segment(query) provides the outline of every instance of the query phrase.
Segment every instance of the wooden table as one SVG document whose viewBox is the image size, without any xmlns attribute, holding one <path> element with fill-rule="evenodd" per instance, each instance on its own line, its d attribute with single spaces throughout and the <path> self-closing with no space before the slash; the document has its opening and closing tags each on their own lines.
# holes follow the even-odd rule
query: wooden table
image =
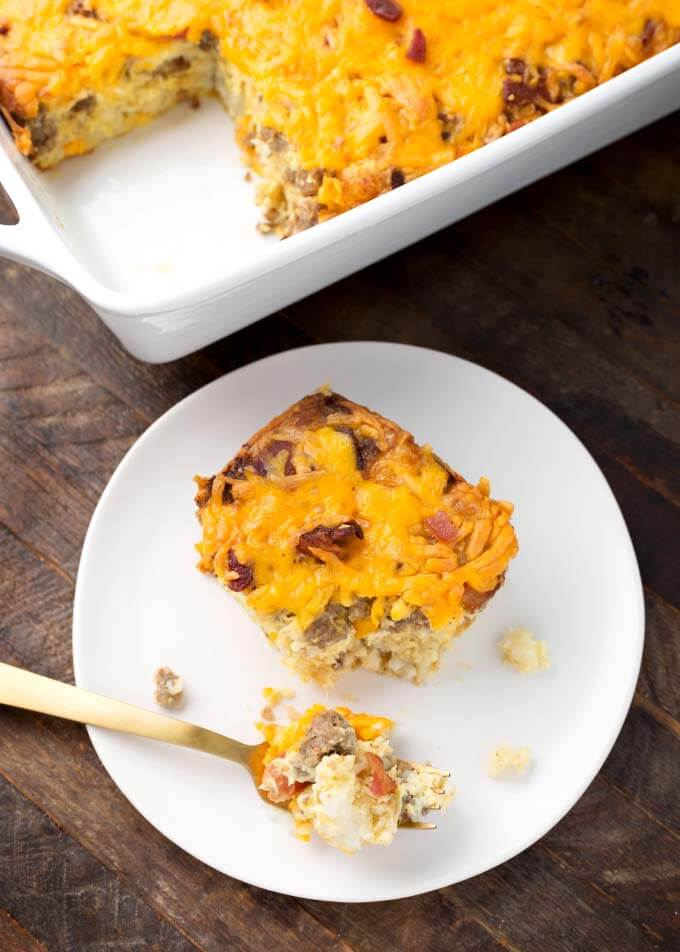
<svg viewBox="0 0 680 952">
<path fill-rule="evenodd" d="M 78 296 L 43 275 L 0 261 L 0 545 L 0 658 L 66 680 L 72 680 L 70 628 L 74 581 L 83 537 L 97 499 L 120 458 L 148 424 L 182 397 L 227 371 L 267 354 L 312 342 L 364 338 L 420 343 L 472 359 L 520 384 L 559 414 L 593 452 L 618 498 L 634 539 L 645 585 L 648 631 L 641 678 L 622 735 L 597 778 L 571 813 L 543 840 L 511 862 L 471 881 L 410 900 L 361 906 L 297 901 L 231 881 L 181 852 L 146 823 L 117 790 L 96 758 L 84 728 L 6 709 L 0 711 L 0 948 L 1 952 L 137 950 L 393 950 L 499 950 L 599 952 L 680 948 L 680 240 L 680 113 L 364 271 L 189 358 L 164 366 L 143 365 L 126 355 Z"/>
</svg>

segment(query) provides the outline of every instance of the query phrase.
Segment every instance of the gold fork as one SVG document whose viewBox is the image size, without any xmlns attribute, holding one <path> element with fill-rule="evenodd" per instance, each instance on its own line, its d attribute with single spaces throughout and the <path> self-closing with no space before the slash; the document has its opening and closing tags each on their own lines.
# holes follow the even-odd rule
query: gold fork
<svg viewBox="0 0 680 952">
<path fill-rule="evenodd" d="M 253 780 L 260 797 L 271 806 L 286 806 L 272 803 L 259 787 L 262 777 L 264 756 L 268 746 L 266 742 L 254 745 L 248 745 L 208 729 L 171 717 L 150 711 L 113 699 L 4 663 L 0 663 L 0 703 L 106 729 L 114 730 L 189 748 L 226 759 L 245 768 Z M 432 823 L 401 823 L 402 828 L 424 830 L 436 829 Z"/>
</svg>

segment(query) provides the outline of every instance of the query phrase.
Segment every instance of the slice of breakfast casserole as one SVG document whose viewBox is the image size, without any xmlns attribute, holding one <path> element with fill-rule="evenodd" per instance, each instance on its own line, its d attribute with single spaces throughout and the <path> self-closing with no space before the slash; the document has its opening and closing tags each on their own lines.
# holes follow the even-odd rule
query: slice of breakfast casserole
<svg viewBox="0 0 680 952">
<path fill-rule="evenodd" d="M 260 788 L 272 802 L 287 805 L 294 817 L 298 836 L 308 840 L 313 831 L 332 846 L 351 854 L 366 844 L 390 845 L 399 824 L 418 822 L 430 811 L 437 811 L 447 806 L 454 794 L 447 789 L 448 775 L 427 764 L 416 764 L 395 758 L 388 739 L 394 725 L 390 719 L 366 714 L 356 714 L 346 708 L 328 709 L 321 705 L 315 705 L 288 725 L 260 725 L 269 746 L 264 759 L 264 769 Z"/>
<path fill-rule="evenodd" d="M 337 394 L 319 391 L 303 398 L 253 436 L 221 471 L 211 478 L 196 477 L 198 516 L 202 526 L 199 569 L 216 575 L 246 607 L 284 657 L 287 665 L 303 677 L 328 686 L 340 672 L 360 666 L 420 682 L 436 669 L 448 641 L 468 625 L 502 584 L 508 564 L 518 550 L 511 522 L 512 505 L 491 499 L 486 478 L 473 487 L 395 423 Z"/>
</svg>

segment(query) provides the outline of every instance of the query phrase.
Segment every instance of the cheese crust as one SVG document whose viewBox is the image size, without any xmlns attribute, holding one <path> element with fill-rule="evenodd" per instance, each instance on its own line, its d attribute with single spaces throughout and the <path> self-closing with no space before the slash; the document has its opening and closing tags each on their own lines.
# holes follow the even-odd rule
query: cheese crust
<svg viewBox="0 0 680 952">
<path fill-rule="evenodd" d="M 304 679 L 330 685 L 341 672 L 360 666 L 420 682 L 436 669 L 451 638 L 467 626 L 502 584 L 508 564 L 518 550 L 510 520 L 512 504 L 491 499 L 487 479 L 474 486 L 443 463 L 428 446 L 417 446 L 412 436 L 393 422 L 335 393 L 318 391 L 299 401 L 253 436 L 230 463 L 212 478 L 196 477 L 198 514 L 202 529 L 199 569 L 217 576 L 245 606 L 283 655 L 286 663 Z"/>
<path fill-rule="evenodd" d="M 680 40 L 680 0 L 461 0 L 443 0 L 370 3 L 363 0 L 6 0 L 0 8 L 0 106 L 22 151 L 44 169 L 150 119 L 177 102 L 217 91 L 234 120 L 246 163 L 262 178 L 258 199 L 263 208 L 263 228 L 285 236 L 330 217 L 453 160 L 551 110 Z M 375 7 L 391 9 L 390 19 L 372 12 Z"/>
</svg>

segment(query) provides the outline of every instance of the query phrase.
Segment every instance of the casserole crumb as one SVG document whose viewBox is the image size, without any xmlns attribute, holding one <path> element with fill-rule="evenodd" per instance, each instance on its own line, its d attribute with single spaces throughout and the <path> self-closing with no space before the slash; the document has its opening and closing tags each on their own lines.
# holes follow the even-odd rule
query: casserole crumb
<svg viewBox="0 0 680 952">
<path fill-rule="evenodd" d="M 155 699 L 157 704 L 163 707 L 173 707 L 178 705 L 182 702 L 184 688 L 183 679 L 175 674 L 169 667 L 160 667 L 156 672 L 154 678 L 156 687 L 155 694 Z"/>
<path fill-rule="evenodd" d="M 518 748 L 507 746 L 498 746 L 492 753 L 489 761 L 488 770 L 489 775 L 496 779 L 514 773 L 520 776 L 524 775 L 531 762 L 531 750 L 526 746 Z"/>
<path fill-rule="evenodd" d="M 503 662 L 523 674 L 530 674 L 549 669 L 551 664 L 547 642 L 539 640 L 528 630 L 524 628 L 509 629 L 497 644 Z"/>
<path fill-rule="evenodd" d="M 276 708 L 285 700 L 289 700 L 295 697 L 295 692 L 290 689 L 277 689 L 270 687 L 265 687 L 262 693 L 266 703 L 261 712 L 261 716 L 263 720 L 271 722 L 275 720 L 276 716 Z M 288 710 L 295 710 L 289 706 Z"/>
</svg>

